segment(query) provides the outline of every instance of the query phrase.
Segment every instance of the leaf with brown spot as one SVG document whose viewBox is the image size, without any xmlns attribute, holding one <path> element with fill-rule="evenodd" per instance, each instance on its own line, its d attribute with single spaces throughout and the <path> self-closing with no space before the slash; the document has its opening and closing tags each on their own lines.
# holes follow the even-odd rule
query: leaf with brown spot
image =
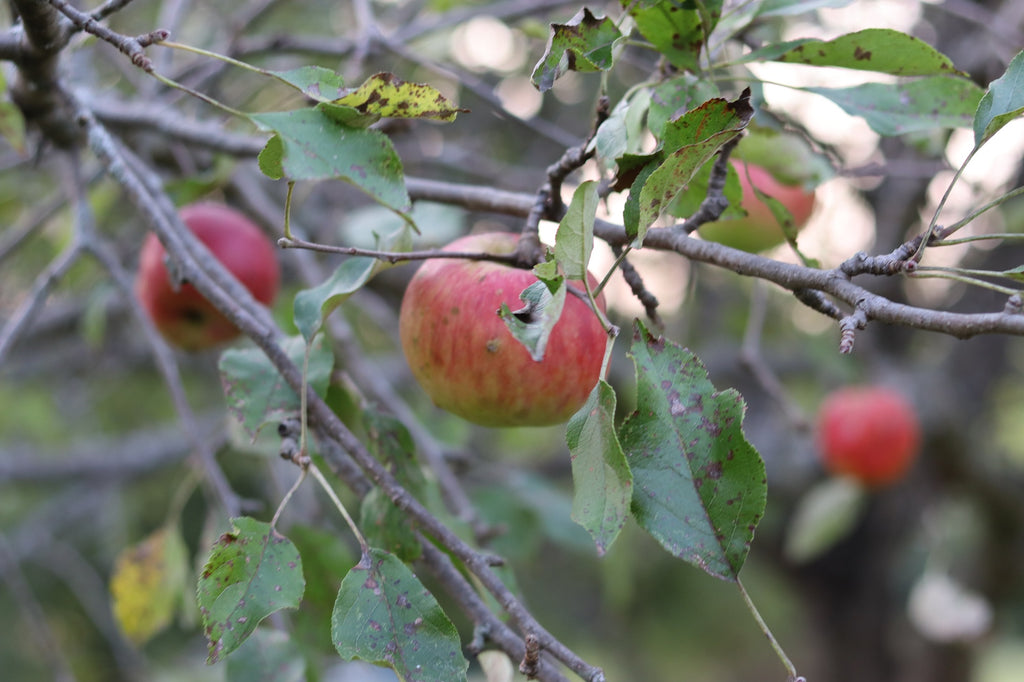
<svg viewBox="0 0 1024 682">
<path fill-rule="evenodd" d="M 608 17 L 595 17 L 588 8 L 584 8 L 565 24 L 552 24 L 548 45 L 532 74 L 532 82 L 542 92 L 549 90 L 557 79 L 569 71 L 586 72 L 606 71 L 612 67 L 615 46 L 623 37 L 615 23 Z"/>
<path fill-rule="evenodd" d="M 347 92 L 333 101 L 333 104 L 354 110 L 364 117 L 367 123 L 383 118 L 426 119 L 448 122 L 454 121 L 458 113 L 466 113 L 469 109 L 459 108 L 430 85 L 403 81 L 390 73 L 377 73 L 367 79 L 358 87 Z"/>
<path fill-rule="evenodd" d="M 633 476 L 632 510 L 637 523 L 655 538 L 669 553 L 723 580 L 735 581 L 748 553 L 756 526 L 764 513 L 766 502 L 765 468 L 761 458 L 742 433 L 745 402 L 735 390 L 716 391 L 699 357 L 672 342 L 654 336 L 637 320 L 630 352 L 636 368 L 637 407 L 620 429 L 619 438 Z"/>
<path fill-rule="evenodd" d="M 674 66 L 681 70 L 694 72 L 699 71 L 700 54 L 704 47 L 707 39 L 717 24 L 722 14 L 723 0 L 706 0 L 700 3 L 681 3 L 676 0 L 649 0 L 638 2 L 631 0 L 621 0 L 621 5 L 628 10 L 636 25 L 638 31 Z"/>
<path fill-rule="evenodd" d="M 297 608 L 305 588 L 301 559 L 294 545 L 268 524 L 244 517 L 232 519 L 233 531 L 222 536 L 211 552 L 198 585 L 197 597 L 204 629 L 209 645 L 208 663 L 214 663 L 239 647 L 268 615 L 285 608 Z"/>
<path fill-rule="evenodd" d="M 360 659 L 393 669 L 402 682 L 458 682 L 467 680 L 468 662 L 462 654 L 458 632 L 435 599 L 406 565 L 393 555 L 381 549 L 371 548 L 343 579 L 334 608 L 331 631 L 333 643 L 340 656 L 346 660 Z"/>
<path fill-rule="evenodd" d="M 813 39 L 802 39 L 766 46 L 745 56 L 742 62 L 774 61 L 815 66 L 837 67 L 883 73 L 900 76 L 967 75 L 955 68 L 951 60 L 946 56 L 920 39 L 892 29 L 871 28 L 850 33 L 828 41 Z"/>
<path fill-rule="evenodd" d="M 933 76 L 899 83 L 869 83 L 848 88 L 832 88 L 814 87 L 805 89 L 830 99 L 850 115 L 862 117 L 876 133 L 888 136 L 945 128 L 967 127 L 971 125 L 983 91 L 971 81 L 954 76 Z"/>
<path fill-rule="evenodd" d="M 662 140 L 665 159 L 647 178 L 639 190 L 636 245 L 642 244 L 646 232 L 676 195 L 683 191 L 700 168 L 714 157 L 722 146 L 740 134 L 754 114 L 749 102 L 750 92 L 748 88 L 737 100 L 731 102 L 720 98 L 713 99 L 666 124 Z M 639 189 L 635 182 L 630 196 Z"/>
</svg>

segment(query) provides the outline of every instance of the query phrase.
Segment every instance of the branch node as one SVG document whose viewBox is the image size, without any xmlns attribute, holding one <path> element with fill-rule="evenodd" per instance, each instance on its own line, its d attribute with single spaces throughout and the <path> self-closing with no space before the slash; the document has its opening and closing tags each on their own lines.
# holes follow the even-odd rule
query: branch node
<svg viewBox="0 0 1024 682">
<path fill-rule="evenodd" d="M 541 646 L 539 638 L 534 633 L 530 632 L 524 637 L 525 649 L 524 656 L 519 666 L 519 672 L 524 675 L 529 680 L 536 679 L 539 669 Z"/>
<path fill-rule="evenodd" d="M 1019 315 L 1024 313 L 1024 301 L 1020 294 L 1013 294 L 1008 298 L 1004 307 L 1004 314 L 1011 315 Z"/>
<path fill-rule="evenodd" d="M 798 300 L 814 310 L 833 319 L 840 320 L 844 319 L 844 314 L 841 309 L 825 296 L 821 291 L 804 288 L 794 289 L 793 294 Z"/>
<path fill-rule="evenodd" d="M 858 308 L 852 314 L 842 318 L 839 325 L 841 332 L 841 337 L 839 345 L 839 352 L 842 354 L 848 354 L 852 353 L 855 342 L 856 331 L 865 328 L 869 319 L 863 310 Z"/>
<path fill-rule="evenodd" d="M 863 252 L 859 252 L 840 265 L 840 270 L 850 278 L 859 274 L 890 275 L 914 272 L 917 267 L 916 252 L 923 237 L 919 236 L 904 243 L 888 254 L 872 257 Z"/>
</svg>

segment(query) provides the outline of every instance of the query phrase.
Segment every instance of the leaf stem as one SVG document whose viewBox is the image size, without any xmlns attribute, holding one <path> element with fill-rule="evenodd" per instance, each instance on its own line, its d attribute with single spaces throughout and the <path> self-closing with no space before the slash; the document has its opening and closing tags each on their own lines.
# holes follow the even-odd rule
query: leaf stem
<svg viewBox="0 0 1024 682">
<path fill-rule="evenodd" d="M 621 252 L 617 257 L 597 287 L 594 291 L 594 295 L 595 297 L 600 294 L 609 282 L 611 277 L 625 259 L 628 254 L 633 248 L 631 244 L 628 244 L 623 247 Z"/>
<path fill-rule="evenodd" d="M 360 546 L 362 555 L 368 555 L 370 547 L 367 541 L 341 501 L 320 470 L 314 463 L 310 463 L 309 469 L 313 476 L 321 486 L 330 498 L 344 519 L 356 538 Z"/>
<path fill-rule="evenodd" d="M 1012 198 L 1024 194 L 1024 185 L 1014 189 L 989 202 L 972 212 L 955 223 L 942 229 L 942 236 L 952 234 L 974 220 L 980 215 Z M 959 240 L 947 240 L 943 239 L 939 242 L 933 242 L 932 245 L 946 245 L 956 243 L 963 243 Z M 995 238 L 995 235 L 978 235 L 973 239 L 986 238 Z M 972 239 L 972 237 L 963 238 L 963 241 Z M 1017 235 L 1018 240 L 1022 235 Z"/>
<path fill-rule="evenodd" d="M 966 169 L 967 166 L 980 148 L 980 146 L 975 146 L 967 156 L 956 172 L 946 189 L 936 208 L 928 227 L 912 259 L 919 262 L 927 246 L 930 239 L 937 229 L 937 222 L 939 217 L 955 186 Z"/>
<path fill-rule="evenodd" d="M 249 71 L 263 75 L 275 77 L 273 73 L 255 66 L 232 58 L 225 55 L 210 51 L 197 47 L 173 41 L 164 40 L 157 44 L 162 46 L 189 52 L 218 60 Z"/>
<path fill-rule="evenodd" d="M 982 271 L 966 270 L 952 268 L 936 267 L 922 267 L 909 276 L 916 278 L 935 278 L 951 280 L 986 289 L 1010 296 L 1020 294 L 1021 290 L 1003 286 L 980 279 L 977 276 L 1006 277 L 1004 273 Z"/>
<path fill-rule="evenodd" d="M 951 239 L 943 239 L 932 242 L 931 246 L 950 246 L 964 244 L 979 241 L 995 240 L 1010 241 L 1024 241 L 1024 233 L 993 233 L 989 234 L 974 235 Z"/>
<path fill-rule="evenodd" d="M 270 522 L 271 528 L 276 530 L 277 523 L 285 508 L 294 494 L 298 489 L 304 480 L 307 474 L 307 468 L 301 468 L 299 476 L 283 498 Z"/>
<path fill-rule="evenodd" d="M 285 201 L 284 226 L 284 238 L 290 240 L 293 238 L 290 227 L 290 215 L 293 193 L 295 183 L 294 179 L 287 182 L 287 191 Z"/>
<path fill-rule="evenodd" d="M 233 108 L 209 96 L 162 75 L 155 71 L 150 71 L 149 74 L 168 87 L 182 91 L 199 99 L 234 116 L 248 119 L 248 115 L 244 112 Z"/>
<path fill-rule="evenodd" d="M 804 679 L 797 675 L 796 668 L 774 636 L 759 612 L 741 580 L 737 576 L 736 583 L 746 606 L 760 629 L 767 639 L 772 648 L 788 673 L 790 682 L 796 682 Z"/>
</svg>

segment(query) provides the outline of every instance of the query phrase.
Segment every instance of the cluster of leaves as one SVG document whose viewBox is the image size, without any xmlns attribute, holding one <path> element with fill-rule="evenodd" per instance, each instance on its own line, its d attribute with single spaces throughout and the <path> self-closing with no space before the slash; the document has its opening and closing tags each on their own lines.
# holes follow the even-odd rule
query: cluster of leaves
<svg viewBox="0 0 1024 682">
<path fill-rule="evenodd" d="M 627 200 L 623 220 L 632 248 L 642 248 L 648 231 L 664 215 L 688 218 L 706 195 L 713 161 L 726 146 L 735 143 L 766 103 L 760 85 L 745 69 L 748 64 L 767 61 L 851 69 L 898 77 L 848 88 L 805 88 L 862 117 L 881 135 L 973 125 L 976 150 L 1024 108 L 1018 84 L 1024 75 L 1024 57 L 1018 55 L 1003 78 L 984 91 L 955 69 L 949 59 L 918 39 L 890 30 L 864 30 L 831 40 L 797 40 L 737 53 L 732 40 L 758 19 L 801 10 L 815 3 L 750 2 L 726 14 L 721 0 L 684 7 L 667 0 L 624 1 L 625 12 L 616 20 L 584 9 L 565 24 L 552 25 L 549 44 L 532 77 L 542 92 L 568 71 L 607 73 L 634 38 L 626 23 L 668 64 L 660 78 L 633 88 L 614 106 L 593 137 L 593 151 Z M 637 409 L 621 424 L 615 424 L 616 394 L 603 379 L 566 428 L 575 488 L 572 517 L 592 535 L 599 553 L 606 552 L 630 517 L 673 555 L 720 579 L 737 582 L 766 503 L 765 469 L 759 455 L 743 435 L 744 400 L 734 390 L 717 391 L 697 356 L 635 323 L 629 350 L 636 372 Z M 266 73 L 312 99 L 316 104 L 297 110 L 246 115 L 271 137 L 258 160 L 266 176 L 291 182 L 340 178 L 406 218 L 411 207 L 400 160 L 387 136 L 369 126 L 384 116 L 451 121 L 460 110 L 430 86 L 403 82 L 391 74 L 378 74 L 349 90 L 337 74 L 319 66 Z M 370 496 L 361 522 L 371 541 L 341 583 L 332 615 L 331 639 L 342 658 L 367 660 L 393 668 L 403 680 L 465 680 L 467 667 L 454 626 L 409 567 L 421 542 L 387 500 Z M 199 599 L 212 662 L 239 648 L 271 612 L 298 607 L 304 587 L 301 558 L 295 546 L 271 525 L 240 517 L 215 545 L 200 580 Z M 585 280 L 592 247 L 598 187 L 584 182 L 561 220 L 554 250 L 536 269 L 542 283 L 523 299 L 544 313 L 528 324 L 503 311 L 512 331 L 539 358 L 564 298 L 566 279 Z M 334 359 L 319 335 L 326 317 L 385 266 L 377 259 L 361 257 L 347 260 L 321 285 L 296 296 L 293 320 L 301 335 L 285 342 L 286 351 L 305 369 L 307 383 L 325 396 Z M 229 403 L 249 434 L 300 411 L 302 403 L 259 351 L 225 352 L 220 367 Z M 431 483 L 415 475 L 411 440 L 400 423 L 389 421 L 374 424 L 376 454 L 397 471 L 406 471 L 403 482 L 418 498 L 437 499 Z M 380 237 L 381 250 L 408 250 L 409 229 Z M 739 184 L 730 169 L 724 196 L 738 204 Z M 739 92 L 723 93 L 720 82 L 740 83 Z M 654 151 L 643 151 L 648 133 L 658 142 Z"/>
</svg>

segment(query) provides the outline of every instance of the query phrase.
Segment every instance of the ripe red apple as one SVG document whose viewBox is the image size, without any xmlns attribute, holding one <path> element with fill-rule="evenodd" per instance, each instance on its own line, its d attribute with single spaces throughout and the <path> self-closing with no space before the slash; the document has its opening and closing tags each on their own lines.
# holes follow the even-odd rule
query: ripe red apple
<svg viewBox="0 0 1024 682">
<path fill-rule="evenodd" d="M 878 487 L 896 482 L 905 475 L 918 454 L 921 436 L 920 427 L 916 411 L 903 395 L 886 387 L 867 386 L 844 388 L 831 393 L 821 406 L 818 417 L 818 450 L 826 469 L 833 474 L 848 476 L 870 487 Z"/>
<path fill-rule="evenodd" d="M 747 217 L 715 221 L 702 226 L 697 230 L 702 238 L 753 253 L 761 252 L 785 242 L 785 235 L 767 203 L 758 198 L 752 187 L 757 187 L 761 192 L 781 202 L 792 214 L 794 226 L 799 230 L 805 225 L 814 208 L 815 193 L 797 185 L 787 185 L 780 182 L 761 166 L 734 160 L 730 161 L 738 173 L 743 192 L 742 206 L 748 213 Z"/>
<path fill-rule="evenodd" d="M 198 351 L 226 342 L 238 336 L 240 331 L 190 284 L 184 283 L 174 289 L 165 265 L 166 252 L 154 233 L 149 233 L 142 248 L 135 284 L 136 295 L 162 335 L 172 344 L 189 351 Z M 274 246 L 246 216 L 234 209 L 220 204 L 205 202 L 185 206 L 179 211 L 182 221 L 225 267 L 264 305 L 272 304 L 278 290 L 280 274 Z"/>
<path fill-rule="evenodd" d="M 403 350 L 415 377 L 435 404 L 470 421 L 484 426 L 541 426 L 564 422 L 581 407 L 599 378 L 608 336 L 594 313 L 584 301 L 570 293 L 566 297 L 562 315 L 551 333 L 542 362 L 534 361 L 524 346 L 513 336 L 497 313 L 503 302 L 515 311 L 523 305 L 518 295 L 537 279 L 531 271 L 493 262 L 461 259 L 432 259 L 424 263 L 410 281 L 400 310 L 400 334 Z M 519 235 L 508 233 L 489 233 L 466 236 L 449 244 L 444 250 L 502 254 L 514 252 Z"/>
</svg>

